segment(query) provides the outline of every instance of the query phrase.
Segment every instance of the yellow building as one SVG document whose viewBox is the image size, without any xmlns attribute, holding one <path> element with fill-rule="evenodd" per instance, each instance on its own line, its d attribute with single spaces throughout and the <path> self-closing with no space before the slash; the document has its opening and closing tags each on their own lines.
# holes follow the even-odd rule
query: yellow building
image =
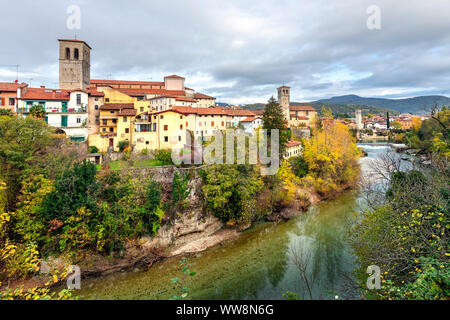
<svg viewBox="0 0 450 320">
<path fill-rule="evenodd" d="M 100 133 L 89 135 L 89 146 L 96 146 L 100 152 L 107 152 L 110 147 L 114 151 L 119 151 L 119 141 L 129 141 L 131 144 L 134 127 L 134 121 L 136 114 L 136 110 L 133 103 L 129 104 L 119 103 L 111 103 L 100 106 Z"/>
</svg>

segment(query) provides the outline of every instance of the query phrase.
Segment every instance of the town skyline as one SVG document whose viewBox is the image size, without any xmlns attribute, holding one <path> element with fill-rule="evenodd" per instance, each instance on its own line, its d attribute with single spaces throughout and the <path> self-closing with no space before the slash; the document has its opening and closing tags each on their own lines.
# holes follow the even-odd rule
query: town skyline
<svg viewBox="0 0 450 320">
<path fill-rule="evenodd" d="M 11 44 L 1 49 L 0 81 L 15 81 L 18 71 L 19 81 L 28 83 L 33 87 L 44 86 L 57 89 L 58 69 L 56 50 L 57 46 L 56 38 L 73 38 L 82 39 L 93 46 L 91 71 L 93 79 L 160 81 L 166 74 L 177 74 L 189 79 L 188 85 L 217 98 L 218 102 L 234 104 L 265 103 L 281 84 L 292 86 L 291 101 L 305 102 L 349 94 L 369 97 L 404 98 L 425 95 L 449 95 L 450 72 L 445 66 L 450 64 L 450 47 L 446 30 L 450 31 L 449 19 L 439 19 L 450 6 L 433 0 L 425 7 L 418 1 L 399 2 L 397 7 L 387 6 L 387 1 L 348 1 L 344 4 L 308 3 L 266 1 L 256 4 L 240 4 L 233 1 L 227 4 L 196 2 L 190 6 L 176 1 L 164 6 L 153 2 L 141 2 L 138 9 L 128 7 L 124 13 L 117 4 L 106 5 L 101 2 L 94 4 L 82 1 L 65 1 L 37 6 L 26 0 L 24 6 L 8 2 L 4 10 L 13 13 L 0 22 L 3 29 L 8 29 L 6 41 Z M 380 7 L 380 30 L 367 29 L 366 21 L 370 15 L 366 10 L 371 3 Z M 70 16 L 66 9 L 72 5 L 80 7 L 80 29 L 67 29 L 67 20 Z M 25 18 L 18 28 L 10 28 L 18 14 Z M 29 17 L 38 13 L 44 22 L 36 24 Z M 157 34 L 173 25 L 172 31 L 163 37 Z M 409 32 L 414 32 L 416 37 L 406 37 Z M 117 25 L 110 21 L 124 21 Z M 432 32 L 437 29 L 443 32 Z"/>
</svg>

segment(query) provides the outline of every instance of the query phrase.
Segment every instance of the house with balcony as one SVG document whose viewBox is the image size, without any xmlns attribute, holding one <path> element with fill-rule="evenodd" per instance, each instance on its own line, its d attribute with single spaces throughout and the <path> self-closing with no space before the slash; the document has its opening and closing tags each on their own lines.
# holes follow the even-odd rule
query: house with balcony
<svg viewBox="0 0 450 320">
<path fill-rule="evenodd" d="M 88 92 L 81 90 L 73 90 L 51 89 L 42 86 L 39 88 L 30 88 L 26 87 L 18 91 L 18 102 L 16 112 L 24 116 L 29 115 L 30 110 L 33 105 L 40 105 L 44 107 L 46 113 L 45 120 L 49 125 L 60 129 L 65 132 L 67 137 L 77 141 L 83 141 L 87 139 L 88 135 L 87 129 L 88 111 Z"/>
<path fill-rule="evenodd" d="M 99 107 L 100 113 L 100 132 L 97 134 L 93 134 L 89 135 L 89 146 L 95 146 L 102 152 L 107 152 L 110 150 L 115 151 L 119 151 L 119 142 L 123 141 L 127 141 L 131 144 L 133 138 L 134 122 L 137 112 L 134 107 L 134 103 L 107 103 Z"/>
</svg>

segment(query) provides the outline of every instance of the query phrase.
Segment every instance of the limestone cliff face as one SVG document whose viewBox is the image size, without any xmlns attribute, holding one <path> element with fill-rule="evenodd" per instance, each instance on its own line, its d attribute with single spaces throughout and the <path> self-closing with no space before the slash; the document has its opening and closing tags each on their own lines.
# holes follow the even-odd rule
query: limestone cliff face
<svg viewBox="0 0 450 320">
<path fill-rule="evenodd" d="M 162 201 L 170 201 L 167 195 L 171 194 L 174 172 L 191 174 L 189 183 L 190 193 L 187 199 L 187 204 L 172 216 L 165 216 L 163 224 L 155 237 L 146 236 L 138 240 L 128 243 L 122 257 L 113 259 L 103 257 L 99 255 L 91 256 L 81 262 L 84 276 L 106 274 L 134 267 L 139 264 L 151 265 L 159 259 L 188 253 L 201 251 L 237 235 L 238 231 L 224 228 L 224 224 L 216 217 L 205 212 L 201 192 L 202 180 L 198 173 L 198 170 L 182 169 L 171 166 L 164 167 L 123 169 L 121 174 L 134 177 L 145 183 L 150 178 L 162 185 L 163 192 L 166 196 Z"/>
</svg>

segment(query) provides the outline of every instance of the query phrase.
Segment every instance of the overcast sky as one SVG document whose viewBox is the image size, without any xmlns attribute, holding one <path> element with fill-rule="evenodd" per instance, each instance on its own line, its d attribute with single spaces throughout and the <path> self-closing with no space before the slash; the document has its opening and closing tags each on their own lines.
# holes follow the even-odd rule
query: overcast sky
<svg viewBox="0 0 450 320">
<path fill-rule="evenodd" d="M 264 102 L 272 95 L 276 95 L 276 88 L 283 84 L 291 86 L 291 101 L 309 101 L 344 94 L 395 98 L 431 94 L 450 95 L 450 1 L 446 0 L 307 0 L 237 0 L 116 0 L 57 0 L 23 0 L 19 1 L 2 1 L 0 25 L 2 44 L 0 48 L 0 81 L 12 81 L 17 77 L 14 65 L 19 64 L 19 80 L 35 86 L 44 85 L 55 88 L 58 82 L 58 38 L 76 38 L 86 41 L 91 47 L 91 79 L 118 79 L 152 81 L 162 81 L 163 75 L 176 74 L 186 77 L 186 86 L 217 97 L 218 101 L 232 103 Z M 367 26 L 369 15 L 366 10 L 371 4 L 380 7 L 381 29 L 370 30 Z M 81 11 L 81 26 L 79 30 L 67 28 L 69 5 L 78 5 Z"/>
</svg>

